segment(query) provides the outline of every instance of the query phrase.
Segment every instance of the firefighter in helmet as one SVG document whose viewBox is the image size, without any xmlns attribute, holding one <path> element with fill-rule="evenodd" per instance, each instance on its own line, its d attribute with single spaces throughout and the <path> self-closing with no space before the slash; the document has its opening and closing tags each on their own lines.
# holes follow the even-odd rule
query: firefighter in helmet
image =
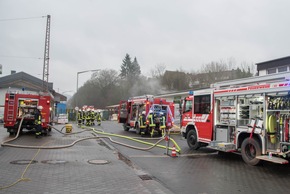
<svg viewBox="0 0 290 194">
<path fill-rule="evenodd" d="M 156 126 L 155 122 L 154 121 L 154 114 L 152 110 L 149 111 L 148 119 L 149 123 L 149 127 L 151 131 L 150 132 L 152 138 L 154 135 L 154 130 Z"/>
<path fill-rule="evenodd" d="M 101 124 L 101 120 L 102 120 L 100 111 L 98 111 L 96 117 L 98 125 L 99 127 Z"/>
<path fill-rule="evenodd" d="M 86 119 L 85 117 L 86 121 L 86 126 L 90 126 L 91 125 L 90 120 L 91 122 L 91 115 L 90 110 L 91 112 L 90 108 L 88 108 L 86 114 Z"/>
<path fill-rule="evenodd" d="M 159 113 L 160 121 L 160 129 L 163 136 L 164 134 L 164 133 L 166 126 L 166 118 L 163 112 L 161 112 Z"/>
<path fill-rule="evenodd" d="M 41 137 L 42 129 L 42 117 L 41 112 L 43 108 L 42 106 L 38 106 L 35 113 L 35 122 L 34 120 L 36 132 L 35 134 L 37 139 L 38 138 Z"/>
<path fill-rule="evenodd" d="M 96 110 L 92 109 L 91 114 L 91 121 L 90 121 L 92 126 L 96 125 L 95 124 L 94 122 L 96 117 L 95 111 Z"/>
<path fill-rule="evenodd" d="M 86 115 L 85 109 L 82 109 L 82 118 L 81 116 L 82 120 L 82 125 L 85 125 L 85 121 Z"/>
<path fill-rule="evenodd" d="M 139 126 L 141 131 L 141 135 L 145 135 L 146 123 L 146 112 L 144 111 L 142 111 L 142 113 L 139 117 Z"/>
<path fill-rule="evenodd" d="M 78 126 L 80 127 L 82 123 L 82 119 L 83 115 L 82 117 L 82 112 L 80 108 L 78 111 Z"/>
</svg>

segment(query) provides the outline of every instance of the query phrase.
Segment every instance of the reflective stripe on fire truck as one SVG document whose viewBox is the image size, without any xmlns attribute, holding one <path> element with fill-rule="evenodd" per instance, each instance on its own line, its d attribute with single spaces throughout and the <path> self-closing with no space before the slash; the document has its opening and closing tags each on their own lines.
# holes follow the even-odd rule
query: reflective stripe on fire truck
<svg viewBox="0 0 290 194">
<path fill-rule="evenodd" d="M 207 120 L 209 116 L 209 114 L 203 114 L 200 116 L 193 115 L 193 121 L 196 122 L 201 122 L 205 123 Z"/>
</svg>

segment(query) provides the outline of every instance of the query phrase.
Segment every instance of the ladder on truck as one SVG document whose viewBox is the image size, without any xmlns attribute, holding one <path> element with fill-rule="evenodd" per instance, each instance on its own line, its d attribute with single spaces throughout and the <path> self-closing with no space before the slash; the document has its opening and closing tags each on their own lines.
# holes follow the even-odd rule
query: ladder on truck
<svg viewBox="0 0 290 194">
<path fill-rule="evenodd" d="M 254 84 L 258 85 L 262 84 L 278 82 L 286 81 L 290 81 L 290 72 L 285 72 L 281 73 L 269 74 L 261 76 L 256 76 L 239 79 L 232 80 L 228 80 L 215 83 L 211 85 L 211 88 L 220 89 L 230 88 L 235 87 L 235 88 L 249 86 Z"/>
<path fill-rule="evenodd" d="M 7 114 L 7 121 L 12 121 L 14 120 L 15 108 L 16 104 L 15 103 L 15 95 L 14 93 L 10 93 L 8 98 L 8 102 L 7 102 L 8 104 L 7 109 L 8 107 Z"/>
</svg>

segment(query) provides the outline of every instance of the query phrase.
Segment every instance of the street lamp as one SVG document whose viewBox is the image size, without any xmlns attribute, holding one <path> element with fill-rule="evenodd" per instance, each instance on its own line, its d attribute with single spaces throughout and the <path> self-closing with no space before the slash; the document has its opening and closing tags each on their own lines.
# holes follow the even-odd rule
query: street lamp
<svg viewBox="0 0 290 194">
<path fill-rule="evenodd" d="M 68 90 L 70 91 L 65 91 L 60 94 L 64 95 L 65 93 L 74 92 L 73 90 L 72 90 Z"/>
<path fill-rule="evenodd" d="M 86 71 L 80 71 L 80 72 L 77 72 L 77 87 L 76 87 L 76 95 L 78 91 L 78 78 L 79 78 L 79 74 L 86 73 L 86 72 L 96 72 L 96 71 L 100 71 L 101 69 L 95 69 L 95 70 L 86 70 Z M 76 105 L 77 105 L 77 102 L 76 102 Z M 77 97 L 76 98 L 77 98 Z M 77 100 L 76 100 L 77 101 Z"/>
</svg>

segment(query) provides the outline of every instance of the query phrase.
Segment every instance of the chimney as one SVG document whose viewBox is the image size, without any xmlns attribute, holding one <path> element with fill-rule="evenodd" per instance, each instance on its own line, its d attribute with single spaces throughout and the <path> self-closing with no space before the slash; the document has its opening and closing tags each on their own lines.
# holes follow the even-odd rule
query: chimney
<svg viewBox="0 0 290 194">
<path fill-rule="evenodd" d="M 11 70 L 11 75 L 16 73 L 16 71 L 15 70 Z"/>
</svg>

